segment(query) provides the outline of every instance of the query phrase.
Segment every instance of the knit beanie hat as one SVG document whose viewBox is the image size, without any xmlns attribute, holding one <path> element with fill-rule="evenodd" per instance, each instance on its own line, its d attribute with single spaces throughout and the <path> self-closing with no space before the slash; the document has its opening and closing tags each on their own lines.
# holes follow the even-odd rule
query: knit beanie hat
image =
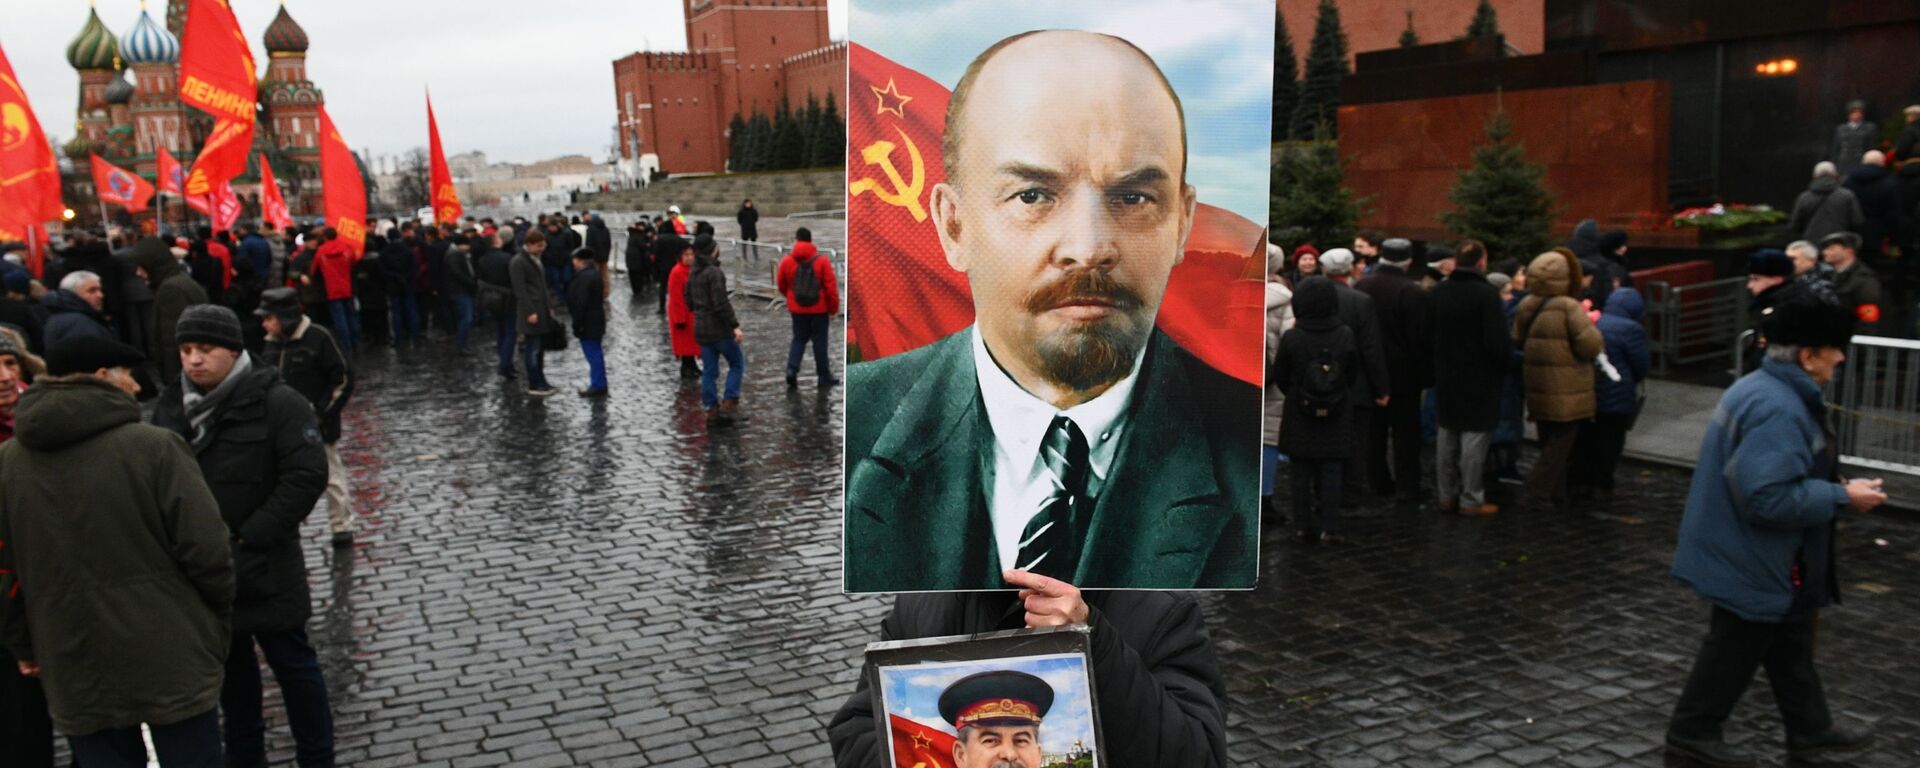
<svg viewBox="0 0 1920 768">
<path fill-rule="evenodd" d="M 204 343 L 242 352 L 245 345 L 241 323 L 232 310 L 223 306 L 208 304 L 189 306 L 179 318 L 176 328 L 176 338 L 179 343 Z"/>
</svg>

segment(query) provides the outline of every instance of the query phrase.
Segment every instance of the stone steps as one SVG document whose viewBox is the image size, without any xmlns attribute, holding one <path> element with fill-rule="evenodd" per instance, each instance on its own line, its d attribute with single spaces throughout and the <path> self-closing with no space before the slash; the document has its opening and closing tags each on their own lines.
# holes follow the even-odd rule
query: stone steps
<svg viewBox="0 0 1920 768">
<path fill-rule="evenodd" d="M 659 211 L 676 204 L 688 215 L 713 217 L 734 215 L 743 199 L 752 198 L 764 216 L 782 216 L 794 213 L 841 209 L 845 207 L 845 180 L 843 170 L 831 169 L 791 173 L 726 175 L 670 179 L 640 190 L 619 190 L 583 197 L 573 210 L 623 211 Z"/>
</svg>

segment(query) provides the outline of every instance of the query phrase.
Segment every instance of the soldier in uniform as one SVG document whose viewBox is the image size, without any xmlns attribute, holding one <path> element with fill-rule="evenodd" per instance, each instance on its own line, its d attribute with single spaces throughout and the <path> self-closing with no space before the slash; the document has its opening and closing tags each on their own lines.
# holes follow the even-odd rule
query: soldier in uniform
<svg viewBox="0 0 1920 768">
<path fill-rule="evenodd" d="M 1038 676 L 1016 671 L 990 671 L 967 676 L 951 684 L 942 692 L 938 702 L 942 718 L 957 729 L 953 755 L 956 768 L 988 768 L 992 766 L 1018 765 L 1024 768 L 1041 768 L 1043 761 L 1038 732 L 1042 721 L 1052 704 L 1055 691 Z"/>
</svg>

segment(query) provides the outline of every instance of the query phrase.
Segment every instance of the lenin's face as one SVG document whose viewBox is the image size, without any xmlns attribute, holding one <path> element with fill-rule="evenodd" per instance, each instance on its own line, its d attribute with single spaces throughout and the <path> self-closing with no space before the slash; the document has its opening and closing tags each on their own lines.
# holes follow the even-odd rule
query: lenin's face
<svg viewBox="0 0 1920 768">
<path fill-rule="evenodd" d="M 1083 400 L 1126 376 L 1149 335 L 1171 271 L 1181 259 L 1195 206 L 1195 191 L 1184 183 L 1183 126 L 1175 104 L 1147 59 L 1116 40 L 1086 33 L 1048 31 L 1011 43 L 981 67 L 953 129 L 959 133 L 958 157 L 949 158 L 952 175 L 932 192 L 933 215 L 949 264 L 968 275 L 981 334 L 998 363 L 1025 386 L 1047 400 Z"/>
<path fill-rule="evenodd" d="M 963 729 L 962 737 L 954 744 L 954 758 L 957 768 L 1042 768 L 1043 764 L 1036 726 L 1032 725 L 1003 726 L 973 726 Z"/>
</svg>

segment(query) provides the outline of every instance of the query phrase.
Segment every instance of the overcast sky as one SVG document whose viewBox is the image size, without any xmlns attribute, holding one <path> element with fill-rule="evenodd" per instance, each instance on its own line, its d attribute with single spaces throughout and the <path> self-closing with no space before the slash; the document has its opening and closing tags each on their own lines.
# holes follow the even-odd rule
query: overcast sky
<svg viewBox="0 0 1920 768">
<path fill-rule="evenodd" d="M 309 35 L 308 75 L 322 90 L 334 121 L 353 148 L 393 155 L 427 143 L 423 89 L 430 85 L 443 141 L 449 155 L 478 149 L 494 160 L 525 162 L 576 152 L 604 160 L 616 116 L 611 61 L 638 50 L 684 51 L 685 33 L 680 0 L 461 0 L 457 3 L 410 0 L 288 0 L 289 12 Z M 87 0 L 0 0 L 0 41 L 46 130 L 62 144 L 73 135 L 79 76 L 65 61 L 65 49 L 86 22 Z M 279 8 L 278 0 L 232 0 L 231 4 L 262 68 L 267 58 L 259 40 Z M 131 29 L 140 14 L 140 0 L 96 0 L 101 19 L 117 37 Z M 847 0 L 829 0 L 830 34 L 838 41 L 846 38 Z M 164 25 L 165 0 L 151 0 L 149 12 Z"/>
</svg>

